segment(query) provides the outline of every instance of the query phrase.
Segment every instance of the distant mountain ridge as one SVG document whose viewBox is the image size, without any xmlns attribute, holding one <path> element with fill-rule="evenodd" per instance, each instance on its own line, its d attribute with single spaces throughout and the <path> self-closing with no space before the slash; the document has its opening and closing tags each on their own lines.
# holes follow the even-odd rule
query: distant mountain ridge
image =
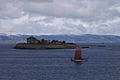
<svg viewBox="0 0 120 80">
<path fill-rule="evenodd" d="M 38 39 L 42 39 L 45 38 L 43 39 L 56 40 L 61 40 L 69 42 L 80 43 L 110 43 L 108 42 L 115 43 L 120 42 L 120 36 L 108 35 L 96 35 L 86 34 L 84 35 L 40 35 L 42 36 L 34 35 L 33 36 Z M 32 35 L 12 35 L 4 34 L 0 34 L 0 43 L 13 43 L 24 42 L 27 40 L 25 39 L 29 37 Z"/>
</svg>

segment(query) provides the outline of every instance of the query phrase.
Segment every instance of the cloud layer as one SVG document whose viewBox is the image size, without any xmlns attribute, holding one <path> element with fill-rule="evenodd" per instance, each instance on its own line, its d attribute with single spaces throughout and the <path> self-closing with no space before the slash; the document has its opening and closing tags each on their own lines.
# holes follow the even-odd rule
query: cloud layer
<svg viewBox="0 0 120 80">
<path fill-rule="evenodd" d="M 72 34 L 76 35 L 85 34 L 95 34 L 116 35 L 120 35 L 120 30 L 119 32 L 120 26 L 120 1 L 118 0 L 0 0 L 0 32 L 2 33 L 6 33 L 25 34 L 35 34 L 39 35 L 43 34 L 47 35 L 52 34 L 56 35 L 57 34 Z"/>
</svg>

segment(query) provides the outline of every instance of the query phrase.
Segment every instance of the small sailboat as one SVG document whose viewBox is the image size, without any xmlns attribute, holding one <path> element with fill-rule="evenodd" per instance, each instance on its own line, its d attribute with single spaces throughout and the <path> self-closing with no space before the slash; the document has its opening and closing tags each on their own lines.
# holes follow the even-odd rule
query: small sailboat
<svg viewBox="0 0 120 80">
<path fill-rule="evenodd" d="M 75 53 L 74 58 L 70 58 L 72 59 L 70 60 L 76 62 L 87 61 L 87 58 L 82 58 L 82 52 L 80 47 L 77 47 Z"/>
</svg>

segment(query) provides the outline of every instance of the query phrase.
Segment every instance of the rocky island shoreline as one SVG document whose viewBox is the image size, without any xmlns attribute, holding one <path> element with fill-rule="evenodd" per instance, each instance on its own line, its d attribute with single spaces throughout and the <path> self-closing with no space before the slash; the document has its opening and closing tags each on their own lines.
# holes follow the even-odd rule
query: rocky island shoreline
<svg viewBox="0 0 120 80">
<path fill-rule="evenodd" d="M 37 39 L 32 36 L 28 38 L 27 39 L 27 43 L 17 43 L 14 48 L 19 49 L 74 49 L 79 46 L 74 43 L 68 43 L 64 41 L 52 40 L 50 40 L 52 41 L 43 39 L 39 40 Z"/>
</svg>

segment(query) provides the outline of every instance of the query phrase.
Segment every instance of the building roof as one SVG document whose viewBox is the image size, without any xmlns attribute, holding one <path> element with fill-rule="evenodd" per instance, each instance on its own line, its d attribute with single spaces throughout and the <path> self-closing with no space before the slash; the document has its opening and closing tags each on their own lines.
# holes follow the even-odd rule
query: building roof
<svg viewBox="0 0 120 80">
<path fill-rule="evenodd" d="M 35 37 L 31 36 L 28 38 L 26 39 L 33 39 L 37 40 Z"/>
</svg>

